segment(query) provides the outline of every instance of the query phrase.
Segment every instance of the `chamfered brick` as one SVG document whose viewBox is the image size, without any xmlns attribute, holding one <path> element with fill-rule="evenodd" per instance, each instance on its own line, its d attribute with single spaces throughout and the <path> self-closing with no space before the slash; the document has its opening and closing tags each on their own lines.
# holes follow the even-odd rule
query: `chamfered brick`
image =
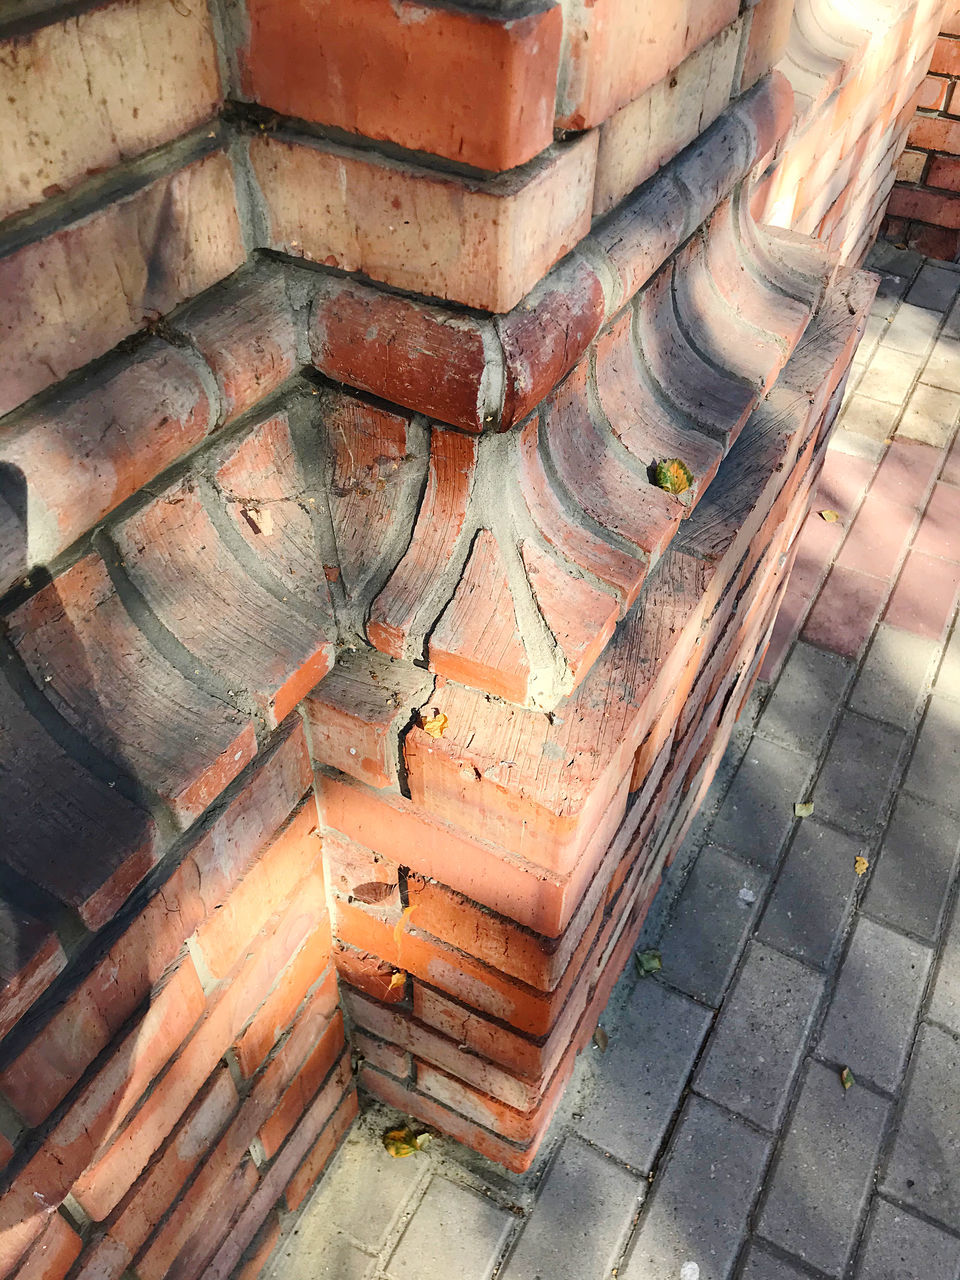
<svg viewBox="0 0 960 1280">
<path fill-rule="evenodd" d="M 203 7 L 175 8 L 163 0 L 137 0 L 133 3 L 114 3 L 39 27 L 27 36 L 4 38 L 0 74 L 0 94 L 6 111 L 0 163 L 6 179 L 0 201 L 0 218 L 65 192 L 86 177 L 156 147 L 210 118 L 222 101 L 211 17 Z"/>
<path fill-rule="evenodd" d="M 139 328 L 156 312 L 163 314 L 231 273 L 245 258 L 236 206 L 231 163 L 223 153 L 214 153 L 160 179 L 90 216 L 6 256 L 0 263 L 0 334 L 2 338 L 0 413 L 4 413 L 91 360 L 102 355 Z"/>
<path fill-rule="evenodd" d="M 347 6 L 334 0 L 317 3 L 252 0 L 248 8 L 248 37 L 240 53 L 243 90 L 261 104 L 291 116 L 330 125 L 489 170 L 508 170 L 532 158 L 552 142 L 553 112 L 562 27 L 561 15 L 556 6 L 514 19 L 442 8 L 424 9 L 407 1 L 360 0 Z"/>
<path fill-rule="evenodd" d="M 269 247 L 348 271 L 358 271 L 392 286 L 497 312 L 509 311 L 589 229 L 597 139 L 588 133 L 576 141 L 552 148 L 521 170 L 485 181 L 469 180 L 420 169 L 368 153 L 262 134 L 250 143 L 250 159 L 266 203 Z"/>
</svg>

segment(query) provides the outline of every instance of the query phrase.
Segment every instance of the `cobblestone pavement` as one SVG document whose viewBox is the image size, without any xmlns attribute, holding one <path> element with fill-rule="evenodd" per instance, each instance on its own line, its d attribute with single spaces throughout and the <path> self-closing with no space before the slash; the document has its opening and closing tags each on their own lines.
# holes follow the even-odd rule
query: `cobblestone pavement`
<svg viewBox="0 0 960 1280">
<path fill-rule="evenodd" d="M 951 636 L 960 582 L 960 444 L 950 449 L 960 409 L 960 272 L 884 247 L 872 260 L 885 273 L 763 674 L 709 797 L 646 924 L 640 947 L 660 947 L 664 969 L 654 978 L 627 972 L 602 1020 L 609 1046 L 582 1056 L 574 1083 L 532 1175 L 518 1180 L 444 1139 L 409 1159 L 391 1160 L 379 1143 L 390 1114 L 373 1109 L 344 1144 L 274 1267 L 275 1280 L 601 1280 L 799 1280 L 804 1276 L 871 1280 L 957 1280 L 960 1275 L 960 915 L 956 889 L 960 815 L 960 622 Z M 794 803 L 810 799 L 814 815 L 795 819 Z"/>
</svg>

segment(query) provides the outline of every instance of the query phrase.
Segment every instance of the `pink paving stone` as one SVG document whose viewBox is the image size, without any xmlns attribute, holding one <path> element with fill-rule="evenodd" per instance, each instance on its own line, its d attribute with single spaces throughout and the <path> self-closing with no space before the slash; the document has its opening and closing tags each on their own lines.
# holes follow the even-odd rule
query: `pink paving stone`
<svg viewBox="0 0 960 1280">
<path fill-rule="evenodd" d="M 788 588 L 784 595 L 761 668 L 759 680 L 770 682 L 777 678 L 791 646 L 798 634 L 810 605 L 810 597 Z"/>
<path fill-rule="evenodd" d="M 858 657 L 864 649 L 890 591 L 890 585 L 887 580 L 863 573 L 857 570 L 834 567 L 803 628 L 803 637 L 810 642 L 845 656 Z"/>
<path fill-rule="evenodd" d="M 827 523 L 815 512 L 810 512 L 798 537 L 796 559 L 791 573 L 789 590 L 812 600 L 832 561 L 847 531 L 842 523 Z"/>
<path fill-rule="evenodd" d="M 834 510 L 845 520 L 854 512 L 865 492 L 876 469 L 876 464 L 873 460 L 845 455 L 836 450 L 829 450 L 826 456 L 813 504 L 814 512 L 825 509 Z"/>
<path fill-rule="evenodd" d="M 960 488 L 940 481 L 935 487 L 914 542 L 913 550 L 950 560 L 960 560 Z"/>
<path fill-rule="evenodd" d="M 837 559 L 837 566 L 846 569 L 853 569 L 879 577 L 892 579 L 907 550 L 917 517 L 917 509 L 893 502 L 871 491 L 857 515 Z"/>
<path fill-rule="evenodd" d="M 960 565 L 912 550 L 907 559 L 884 615 L 885 622 L 916 634 L 938 640 L 944 636 L 952 620 L 960 593 Z"/>
<path fill-rule="evenodd" d="M 943 460 L 943 451 L 927 444 L 904 440 L 897 440 L 890 447 L 873 481 L 870 491 L 870 497 L 879 496 L 894 502 L 922 510 L 932 485 Z"/>
<path fill-rule="evenodd" d="M 960 435 L 958 435 L 953 444 L 948 456 L 941 475 L 943 481 L 953 485 L 960 485 Z"/>
</svg>

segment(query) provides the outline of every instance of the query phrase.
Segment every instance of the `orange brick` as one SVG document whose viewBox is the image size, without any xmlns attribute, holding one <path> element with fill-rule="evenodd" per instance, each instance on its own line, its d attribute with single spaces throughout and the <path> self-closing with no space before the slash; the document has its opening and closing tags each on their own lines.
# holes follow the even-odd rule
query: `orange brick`
<svg viewBox="0 0 960 1280">
<path fill-rule="evenodd" d="M 278 1214 L 270 1213 L 243 1257 L 244 1258 L 235 1274 L 237 1280 L 256 1280 L 265 1269 L 273 1252 L 280 1240 L 282 1229 Z"/>
<path fill-rule="evenodd" d="M 936 41 L 930 65 L 931 72 L 950 76 L 960 76 L 960 39 L 946 35 L 941 35 Z"/>
<path fill-rule="evenodd" d="M 49 985 L 66 964 L 66 957 L 57 935 L 43 922 L 9 904 L 5 908 L 0 926 L 0 1037 L 5 1036 L 20 1018 Z"/>
<path fill-rule="evenodd" d="M 274 989 L 266 999 L 237 1042 L 235 1050 L 238 1065 L 245 1076 L 251 1077 L 261 1065 L 292 1022 L 304 998 L 330 964 L 332 944 L 329 916 L 325 914 L 319 926 L 307 939 L 280 976 Z"/>
<path fill-rule="evenodd" d="M 83 1248 L 83 1243 L 80 1237 L 59 1213 L 53 1213 L 47 1226 L 16 1273 L 16 1280 L 63 1280 Z"/>
<path fill-rule="evenodd" d="M 285 1198 L 289 1211 L 296 1211 L 320 1176 L 324 1168 L 358 1113 L 358 1103 L 356 1091 L 351 1089 L 343 1098 L 320 1137 L 288 1183 Z"/>
<path fill-rule="evenodd" d="M 927 222 L 945 228 L 955 230 L 960 229 L 960 196 L 953 193 L 899 187 L 895 187 L 891 195 L 888 207 L 890 215 Z"/>
<path fill-rule="evenodd" d="M 302 1115 L 345 1046 L 343 1016 L 337 1011 L 322 1034 L 315 1048 L 293 1079 L 270 1117 L 258 1132 L 266 1157 L 272 1158 Z"/>
<path fill-rule="evenodd" d="M 960 192 L 960 157 L 935 156 L 931 158 L 930 166 L 926 179 L 926 186 L 942 188 L 955 192 Z"/>
<path fill-rule="evenodd" d="M 756 82 L 780 61 L 787 47 L 794 7 L 792 0 L 760 0 L 749 11 L 750 30 L 744 58 L 741 83 L 741 89 L 745 90 Z"/>
</svg>

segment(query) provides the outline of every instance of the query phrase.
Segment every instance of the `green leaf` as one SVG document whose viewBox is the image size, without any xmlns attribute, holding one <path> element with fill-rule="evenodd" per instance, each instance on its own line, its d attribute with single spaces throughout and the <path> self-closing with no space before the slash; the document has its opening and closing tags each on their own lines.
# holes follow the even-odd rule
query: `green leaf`
<svg viewBox="0 0 960 1280">
<path fill-rule="evenodd" d="M 662 957 L 659 951 L 653 949 L 634 953 L 634 962 L 638 976 L 643 977 L 662 970 Z"/>
<path fill-rule="evenodd" d="M 844 1090 L 849 1090 L 855 1082 L 855 1079 L 849 1067 L 845 1067 L 841 1070 L 840 1079 Z"/>
<path fill-rule="evenodd" d="M 683 493 L 691 487 L 694 478 L 692 472 L 681 459 L 674 458 L 661 461 L 656 464 L 655 479 L 657 486 L 669 493 L 676 495 Z"/>
</svg>

